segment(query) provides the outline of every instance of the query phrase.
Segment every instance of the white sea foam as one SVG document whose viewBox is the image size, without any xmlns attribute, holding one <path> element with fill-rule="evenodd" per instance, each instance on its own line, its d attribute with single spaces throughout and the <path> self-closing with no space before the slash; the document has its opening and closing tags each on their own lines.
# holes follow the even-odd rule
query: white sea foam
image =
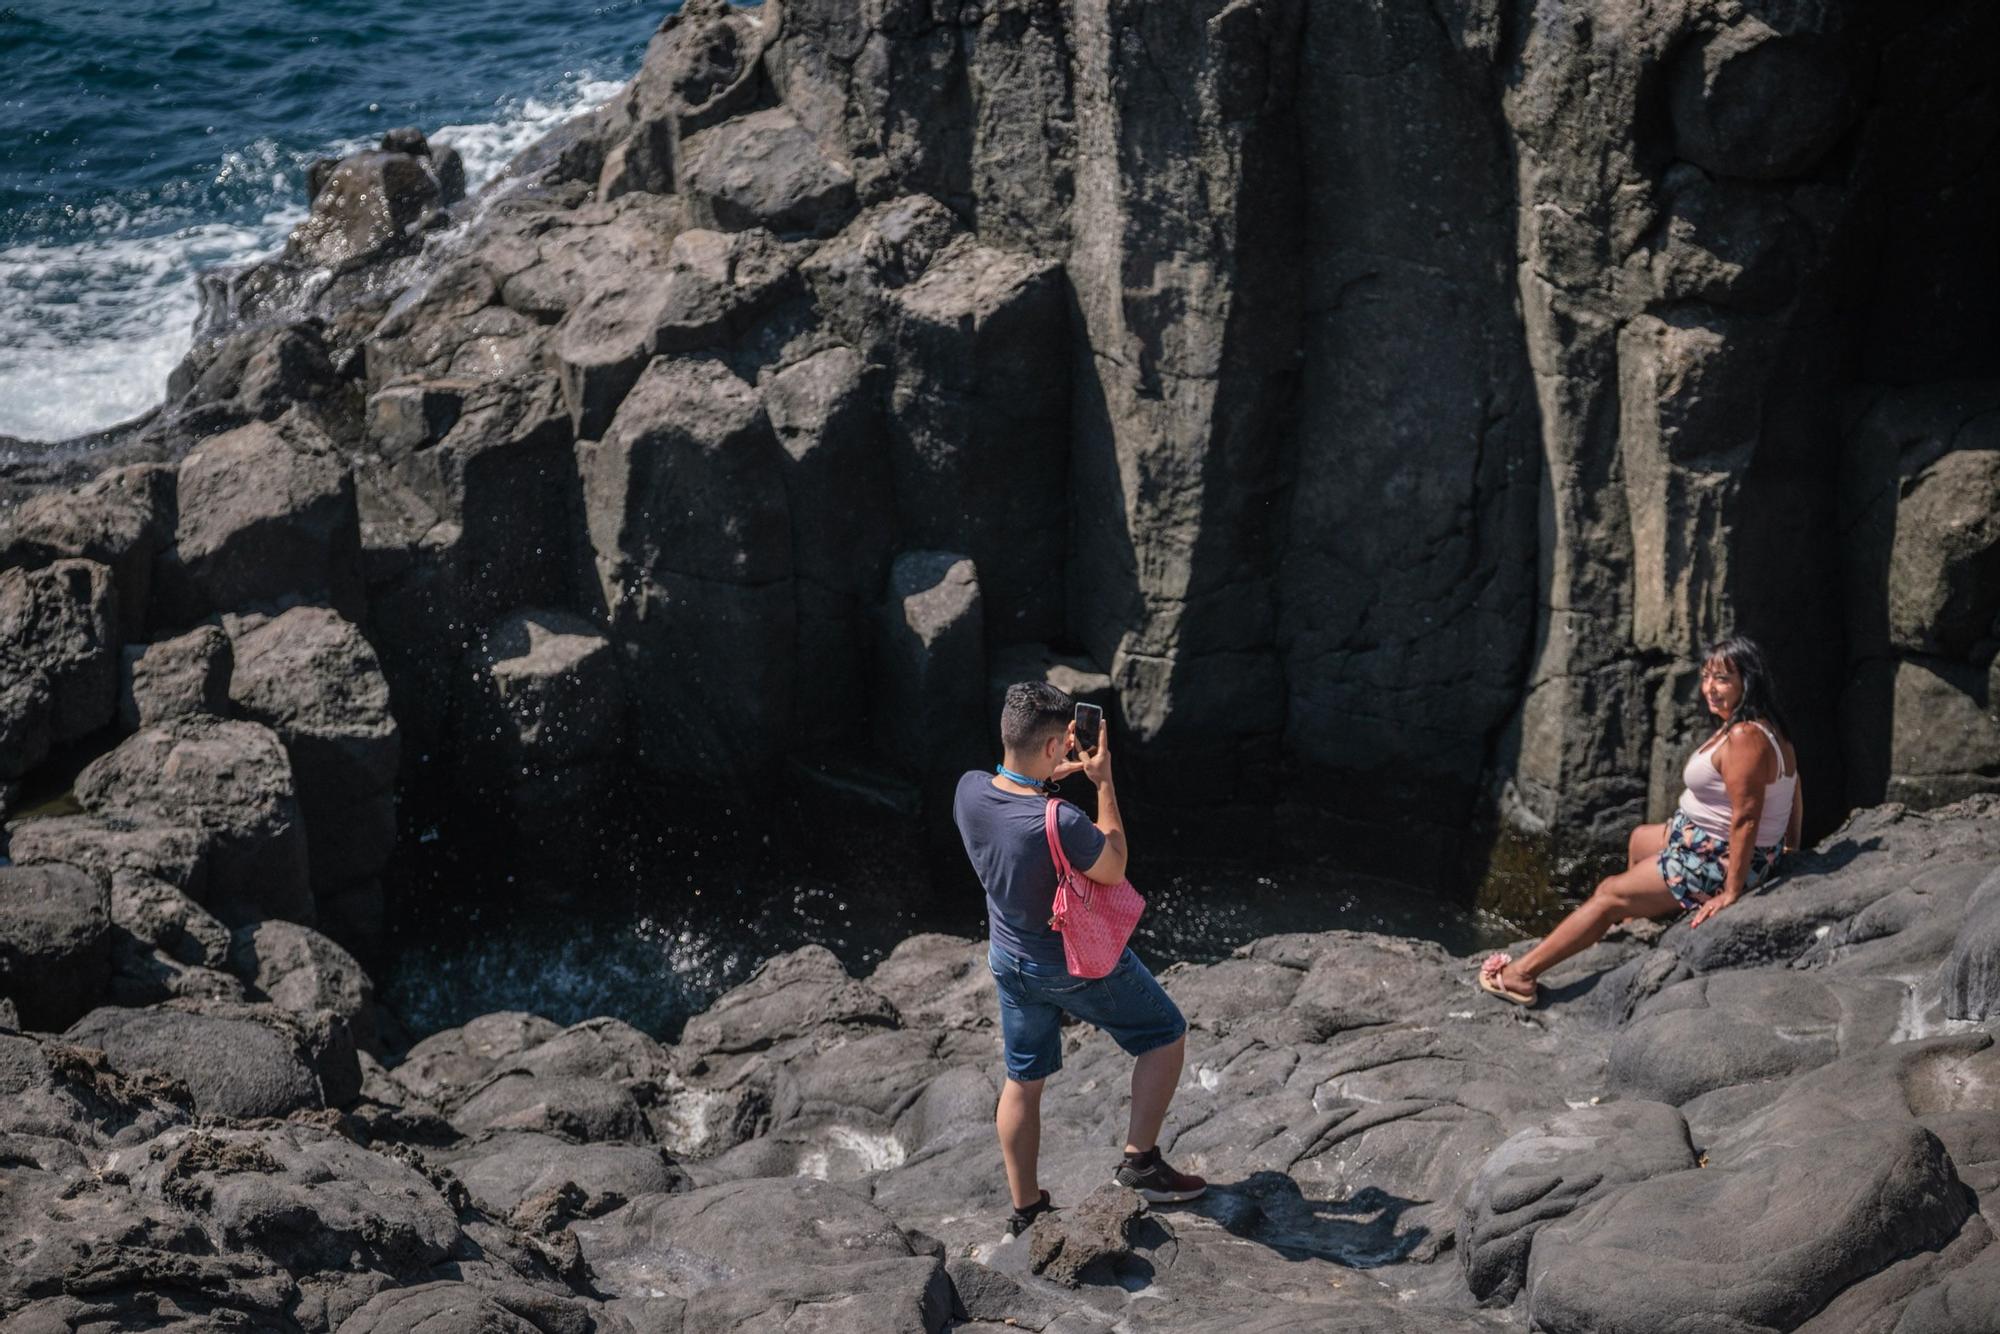
<svg viewBox="0 0 2000 1334">
<path fill-rule="evenodd" d="M 197 275 L 202 269 L 246 263 L 274 254 L 304 213 L 304 157 L 294 160 L 271 141 L 261 140 L 223 157 L 212 184 L 239 192 L 246 181 L 266 212 L 256 224 L 192 220 L 169 201 L 142 213 L 101 205 L 84 218 L 94 229 L 84 239 L 51 244 L 27 243 L 0 250 L 0 433 L 32 440 L 56 440 L 99 430 L 129 419 L 161 401 L 167 377 L 189 346 L 199 303 Z M 608 100 L 621 85 L 580 74 L 557 97 L 502 104 L 491 121 L 440 127 L 432 137 L 457 149 L 465 159 L 469 187 L 477 190 L 527 146 L 572 116 Z M 336 156 L 367 145 L 357 138 L 325 146 L 325 155 Z"/>
</svg>

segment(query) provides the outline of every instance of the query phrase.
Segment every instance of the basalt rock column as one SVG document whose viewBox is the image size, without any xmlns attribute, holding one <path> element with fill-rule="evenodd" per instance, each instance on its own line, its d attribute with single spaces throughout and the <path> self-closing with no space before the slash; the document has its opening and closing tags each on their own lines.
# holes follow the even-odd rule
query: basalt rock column
<svg viewBox="0 0 2000 1334">
<path fill-rule="evenodd" d="M 676 355 L 654 359 L 625 400 L 604 439 L 580 442 L 578 456 L 600 614 L 624 656 L 633 754 L 639 765 L 657 776 L 714 780 L 750 777 L 774 763 L 787 746 L 793 719 L 796 622 L 790 521 L 780 447 L 754 390 L 717 359 Z"/>
<path fill-rule="evenodd" d="M 1342 0 L 1308 9 L 1301 72 L 1306 304 L 1300 382 L 1297 469 L 1279 588 L 1279 628 L 1290 702 L 1286 740 L 1301 760 L 1331 776 L 1335 810 L 1378 829 L 1408 817 L 1429 821 L 1424 843 L 1448 854 L 1448 837 L 1466 824 L 1495 736 L 1511 714 L 1533 627 L 1536 410 L 1513 282 L 1514 188 L 1499 94 L 1506 58 L 1495 8 L 1464 5 L 1449 26 L 1424 7 Z"/>
<path fill-rule="evenodd" d="M 1302 4 L 1287 0 L 1165 5 L 1127 0 L 1081 0 L 1072 11 L 1077 154 L 1069 272 L 1082 331 L 1073 352 L 1070 629 L 1112 673 L 1131 740 L 1160 752 L 1237 759 L 1252 738 L 1274 746 L 1285 722 L 1285 691 L 1275 645 L 1272 579 L 1284 484 L 1301 301 L 1297 271 L 1299 170 L 1293 100 Z"/>
<path fill-rule="evenodd" d="M 1535 10 L 1521 39 L 1520 75 L 1504 102 L 1517 141 L 1521 302 L 1541 415 L 1541 607 L 1518 731 L 1497 766 L 1513 779 L 1509 813 L 1522 823 L 1609 835 L 1667 807 L 1698 718 L 1693 695 L 1694 659 L 1703 643 L 1734 629 L 1763 639 L 1791 696 L 1803 763 L 1835 788 L 1839 762 L 1828 723 L 1840 676 L 1829 647 L 1841 638 L 1840 584 L 1834 554 L 1835 391 L 1841 350 L 1834 303 L 1853 187 L 1848 133 L 1858 114 L 1857 61 L 1869 38 L 1838 5 L 1763 14 L 1692 1 L 1645 8 L 1608 4 Z"/>
</svg>

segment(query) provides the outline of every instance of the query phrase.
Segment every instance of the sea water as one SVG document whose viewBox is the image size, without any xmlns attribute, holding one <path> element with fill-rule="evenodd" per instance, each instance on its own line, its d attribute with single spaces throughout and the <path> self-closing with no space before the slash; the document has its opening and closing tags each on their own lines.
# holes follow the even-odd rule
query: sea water
<svg viewBox="0 0 2000 1334">
<path fill-rule="evenodd" d="M 0 0 L 0 434 L 32 440 L 66 439 L 126 421 L 160 401 L 168 374 L 187 350 L 198 305 L 197 272 L 267 256 L 305 214 L 305 170 L 312 160 L 370 146 L 386 129 L 413 124 L 462 153 L 474 188 L 545 132 L 610 96 L 637 68 L 651 33 L 679 0 L 430 0 L 420 5 L 374 0 L 157 0 L 147 4 Z"/>
</svg>

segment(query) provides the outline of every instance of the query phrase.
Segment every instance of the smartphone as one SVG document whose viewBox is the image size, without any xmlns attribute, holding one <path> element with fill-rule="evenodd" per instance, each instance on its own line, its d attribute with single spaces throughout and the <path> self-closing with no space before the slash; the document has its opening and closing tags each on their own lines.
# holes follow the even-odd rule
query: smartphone
<svg viewBox="0 0 2000 1334">
<path fill-rule="evenodd" d="M 1103 709 L 1095 705 L 1080 703 L 1075 706 L 1075 725 L 1078 751 L 1080 755 L 1094 751 L 1099 743 L 1103 717 Z"/>
</svg>

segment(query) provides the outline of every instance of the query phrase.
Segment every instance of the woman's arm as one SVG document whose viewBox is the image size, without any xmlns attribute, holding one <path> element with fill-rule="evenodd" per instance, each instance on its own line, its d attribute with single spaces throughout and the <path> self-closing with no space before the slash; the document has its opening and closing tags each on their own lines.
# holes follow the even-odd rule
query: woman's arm
<svg viewBox="0 0 2000 1334">
<path fill-rule="evenodd" d="M 1764 747 L 1733 746 L 1734 734 L 1717 748 L 1717 767 L 1729 795 L 1731 812 L 1730 848 L 1723 889 L 1700 906 L 1689 925 L 1697 926 L 1741 897 L 1754 851 L 1764 795 Z"/>
</svg>

